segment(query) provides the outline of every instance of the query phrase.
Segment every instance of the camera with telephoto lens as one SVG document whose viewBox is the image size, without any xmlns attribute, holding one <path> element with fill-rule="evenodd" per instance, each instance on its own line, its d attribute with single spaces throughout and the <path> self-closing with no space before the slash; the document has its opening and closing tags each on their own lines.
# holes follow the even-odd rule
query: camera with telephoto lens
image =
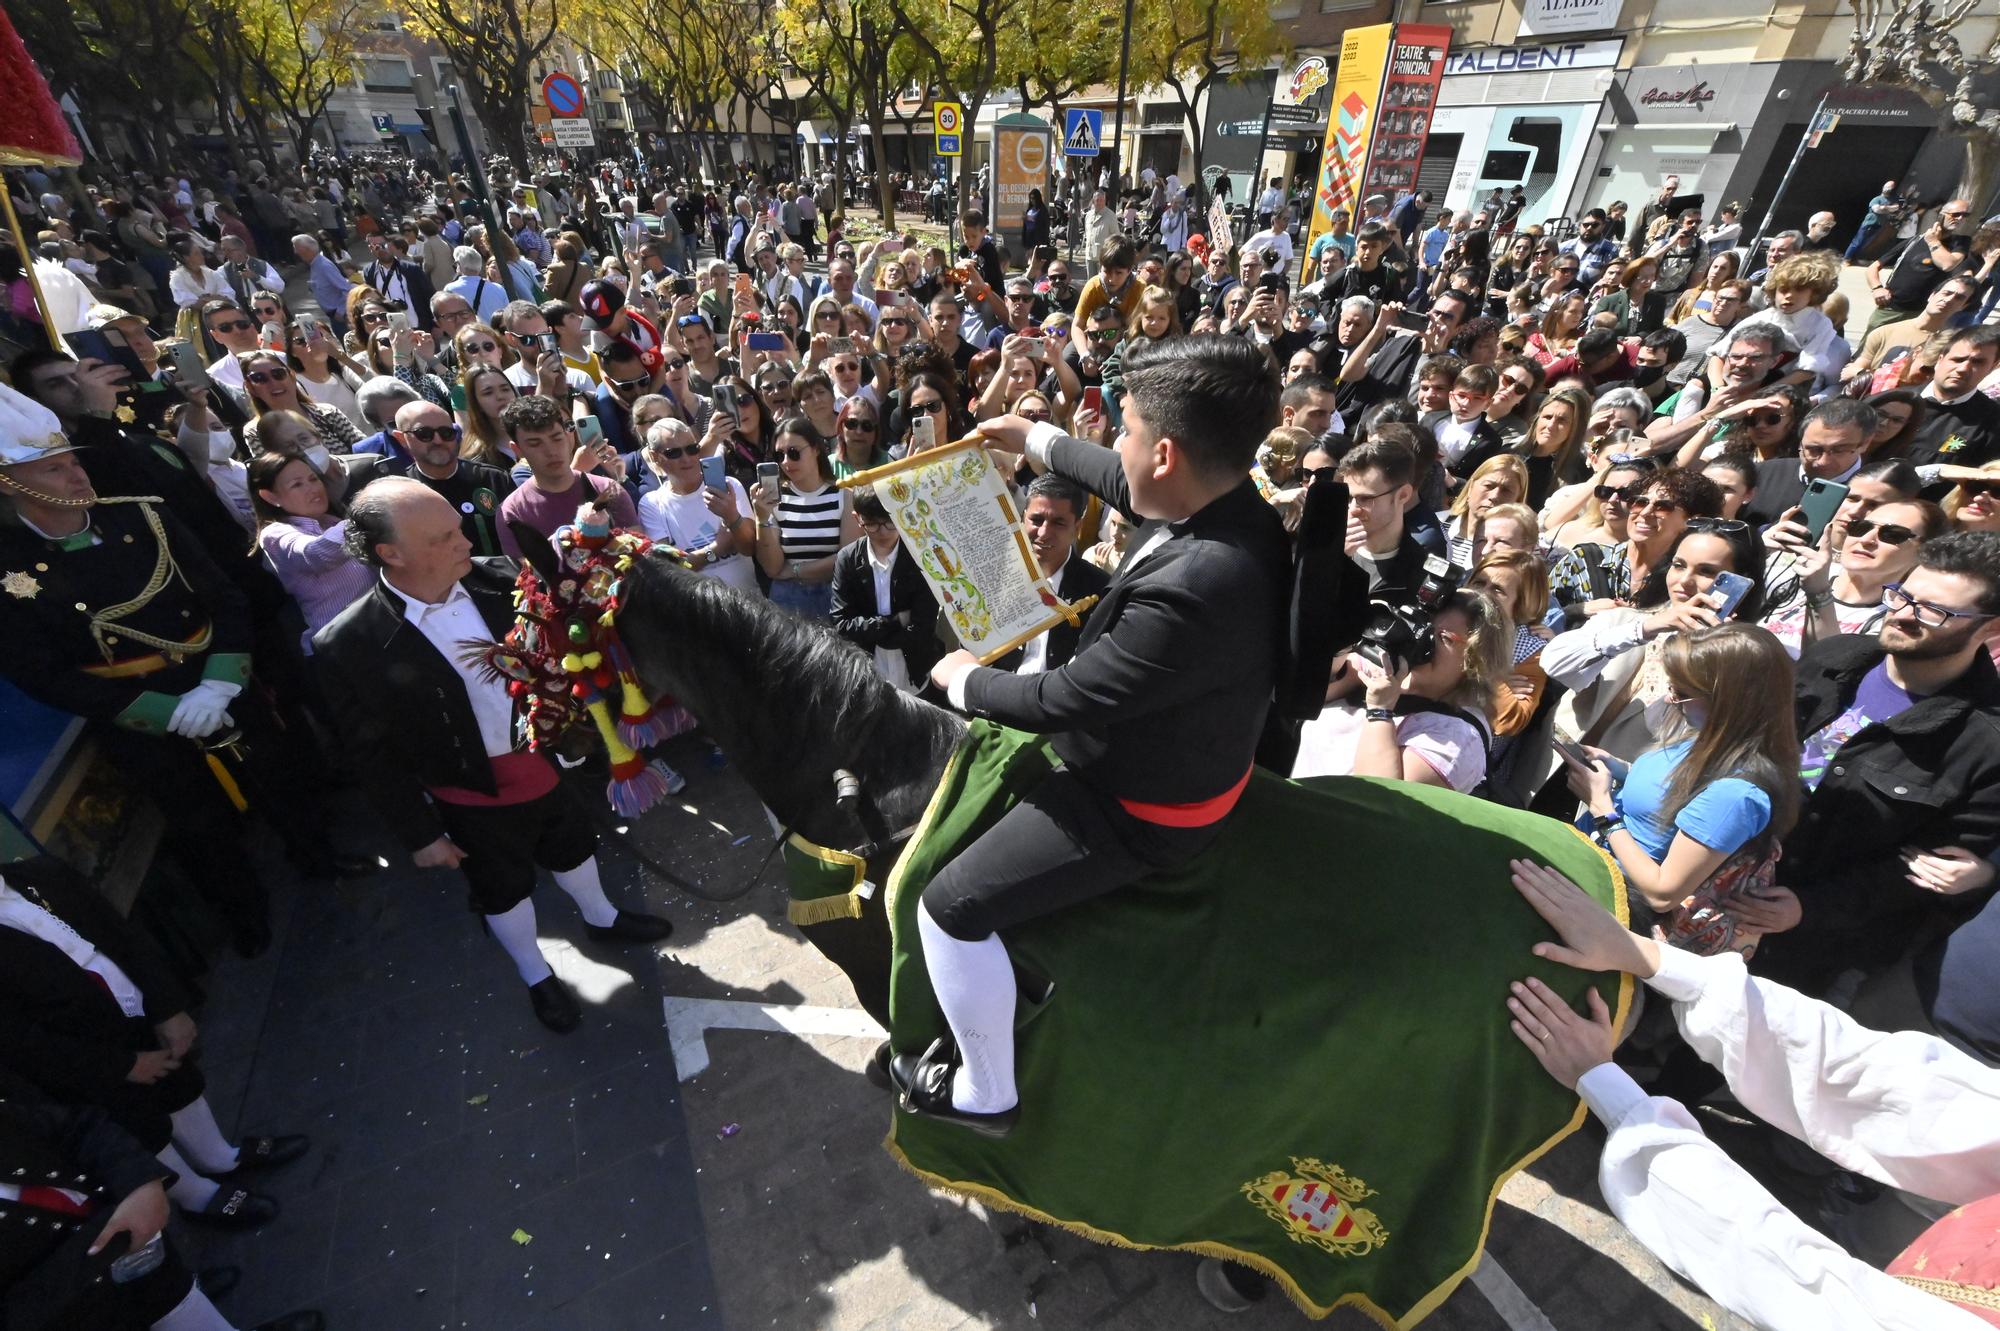
<svg viewBox="0 0 2000 1331">
<path fill-rule="evenodd" d="M 1429 662 L 1436 652 L 1435 618 L 1461 586 L 1463 571 L 1441 556 L 1431 555 L 1424 560 L 1422 575 L 1413 589 L 1396 591 L 1395 598 L 1371 597 L 1368 620 L 1353 651 L 1394 675 Z"/>
</svg>

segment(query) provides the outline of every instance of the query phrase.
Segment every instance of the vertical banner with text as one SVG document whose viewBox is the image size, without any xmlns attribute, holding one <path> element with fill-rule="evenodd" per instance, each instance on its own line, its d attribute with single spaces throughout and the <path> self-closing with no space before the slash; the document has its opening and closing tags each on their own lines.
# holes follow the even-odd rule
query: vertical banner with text
<svg viewBox="0 0 2000 1331">
<path fill-rule="evenodd" d="M 1049 124 L 1031 115 L 1015 114 L 1002 117 L 994 124 L 989 225 L 996 234 L 1012 238 L 1021 230 L 1030 190 L 1047 187 L 1052 154 L 1052 130 Z"/>
<path fill-rule="evenodd" d="M 1310 254 L 1313 242 L 1328 229 L 1334 212 L 1352 213 L 1359 198 L 1359 184 L 1375 129 L 1381 91 L 1395 25 L 1385 24 L 1347 30 L 1343 36 L 1310 224 L 1305 237 L 1305 253 Z"/>
<path fill-rule="evenodd" d="M 1445 66 L 1452 30 L 1441 25 L 1397 24 L 1395 29 L 1360 195 L 1386 194 L 1392 199 L 1414 189 Z"/>
</svg>

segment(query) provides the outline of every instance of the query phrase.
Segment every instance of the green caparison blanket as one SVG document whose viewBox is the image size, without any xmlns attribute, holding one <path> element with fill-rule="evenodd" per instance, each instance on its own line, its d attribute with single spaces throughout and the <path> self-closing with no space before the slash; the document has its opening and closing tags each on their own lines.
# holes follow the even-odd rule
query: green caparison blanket
<svg viewBox="0 0 2000 1331">
<path fill-rule="evenodd" d="M 1630 977 L 1591 976 L 1535 959 L 1529 947 L 1553 935 L 1510 885 L 1509 859 L 1527 857 L 1561 870 L 1624 919 L 1623 880 L 1599 849 L 1564 824 L 1426 786 L 1351 777 L 1293 783 L 1258 772 L 1220 840 L 1189 870 L 1157 876 L 1013 930 L 1004 939 L 1018 965 L 1055 983 L 1048 1003 L 1020 1013 L 1016 1068 L 1023 1108 L 1016 1131 L 1001 1141 L 897 1111 L 886 1147 L 930 1184 L 1122 1246 L 1189 1250 L 1234 1259 L 1272 1276 L 1311 1315 L 1352 1303 L 1384 1324 L 1411 1326 L 1438 1305 L 1477 1262 L 1500 1184 L 1582 1123 L 1581 1102 L 1546 1075 L 1508 1029 L 1508 982 L 1535 974 L 1574 1003 L 1594 981 L 1622 1024 L 1631 998 Z M 935 872 L 1040 781 L 1055 760 L 1041 739 L 976 721 L 885 888 L 892 937 L 890 1031 L 897 1051 L 918 1052 L 947 1030 L 928 983 L 913 912 Z"/>
</svg>

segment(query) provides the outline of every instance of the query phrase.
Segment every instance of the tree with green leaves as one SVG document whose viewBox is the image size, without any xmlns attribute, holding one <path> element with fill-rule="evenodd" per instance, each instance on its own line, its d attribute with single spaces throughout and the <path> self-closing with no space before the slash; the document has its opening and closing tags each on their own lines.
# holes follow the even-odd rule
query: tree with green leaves
<svg viewBox="0 0 2000 1331">
<path fill-rule="evenodd" d="M 336 92 L 353 78 L 352 58 L 372 5 L 368 0 L 203 0 L 216 16 L 215 31 L 221 40 L 216 52 L 234 66 L 237 93 L 249 109 L 281 116 L 288 126 L 301 161 L 309 154 L 313 131 Z"/>
<path fill-rule="evenodd" d="M 1273 59 L 1288 59 L 1292 45 L 1263 0 L 1141 0 L 1134 15 L 1130 74 L 1134 86 L 1163 85 L 1172 92 L 1180 106 L 1193 149 L 1192 181 L 1201 182 L 1205 147 L 1201 112 L 1207 95 L 1217 82 L 1254 75 L 1266 69 Z"/>
</svg>

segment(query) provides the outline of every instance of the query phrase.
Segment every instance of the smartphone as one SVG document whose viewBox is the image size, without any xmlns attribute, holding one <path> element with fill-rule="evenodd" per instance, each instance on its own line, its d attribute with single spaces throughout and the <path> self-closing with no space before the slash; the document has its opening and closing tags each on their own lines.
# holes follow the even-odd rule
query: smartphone
<svg viewBox="0 0 2000 1331">
<path fill-rule="evenodd" d="M 1733 572 L 1724 571 L 1716 574 L 1709 595 L 1719 598 L 1714 610 L 1719 619 L 1726 621 L 1732 616 L 1753 585 L 1748 578 Z"/>
<path fill-rule="evenodd" d="M 696 295 L 696 283 L 692 277 L 678 276 L 673 278 L 670 287 L 671 295 L 676 298 Z"/>
<path fill-rule="evenodd" d="M 393 310 L 388 312 L 388 324 L 392 334 L 400 335 L 409 332 L 411 327 L 410 313 L 406 310 Z"/>
<path fill-rule="evenodd" d="M 1080 400 L 1079 410 L 1092 412 L 1101 415 L 1103 410 L 1102 389 L 1097 386 L 1085 387 Z"/>
<path fill-rule="evenodd" d="M 580 445 L 595 447 L 603 442 L 604 436 L 602 423 L 594 414 L 581 417 L 576 422 L 576 432 Z"/>
<path fill-rule="evenodd" d="M 545 353 L 560 353 L 559 335 L 552 332 L 545 332 L 536 336 L 541 350 Z"/>
<path fill-rule="evenodd" d="M 285 331 L 281 324 L 274 321 L 263 323 L 261 331 L 261 346 L 267 349 L 284 350 L 287 346 Z"/>
<path fill-rule="evenodd" d="M 468 399 L 464 384 L 455 384 L 450 387 L 449 399 L 452 410 L 461 413 L 466 410 Z"/>
<path fill-rule="evenodd" d="M 142 363 L 121 334 L 114 329 L 108 328 L 100 330 L 81 330 L 63 335 L 78 360 L 92 359 L 116 365 L 124 369 L 134 384 L 150 379 Z"/>
<path fill-rule="evenodd" d="M 729 416 L 740 423 L 738 391 L 732 386 L 727 384 L 720 384 L 713 387 L 712 398 L 715 409 Z"/>
<path fill-rule="evenodd" d="M 937 446 L 936 415 L 926 414 L 915 417 L 911 422 L 909 453 L 913 455 L 931 450 Z"/>
<path fill-rule="evenodd" d="M 1588 768 L 1600 765 L 1598 760 L 1591 755 L 1579 744 L 1557 735 L 1552 738 L 1552 745 L 1563 755 Z"/>
<path fill-rule="evenodd" d="M 1268 272 L 1260 273 L 1257 284 L 1260 290 L 1268 290 L 1283 294 L 1288 290 L 1288 284 L 1283 274 Z"/>
<path fill-rule="evenodd" d="M 1396 320 L 1397 326 L 1405 330 L 1420 332 L 1424 330 L 1427 322 L 1427 315 L 1420 311 L 1406 309 L 1398 313 Z"/>
<path fill-rule="evenodd" d="M 185 390 L 208 389 L 211 384 L 200 348 L 191 342 L 182 341 L 168 344 L 166 349 L 172 362 L 177 383 Z"/>
<path fill-rule="evenodd" d="M 751 332 L 746 337 L 744 346 L 748 349 L 768 352 L 783 351 L 785 346 L 784 334 L 775 332 Z"/>
<path fill-rule="evenodd" d="M 1815 544 L 1821 539 L 1827 526 L 1849 493 L 1849 487 L 1843 483 L 1816 478 L 1808 481 L 1799 504 L 1807 529 L 1808 539 Z"/>
<path fill-rule="evenodd" d="M 734 290 L 741 294 L 750 294 L 753 289 L 753 282 L 749 274 L 740 272 L 735 275 L 734 284 Z"/>
<path fill-rule="evenodd" d="M 768 486 L 771 493 L 780 493 L 782 484 L 781 471 L 779 464 L 775 462 L 759 462 L 756 469 L 757 481 L 760 486 Z"/>
<path fill-rule="evenodd" d="M 904 242 L 898 237 L 889 237 L 882 240 L 878 245 L 878 253 L 887 254 L 899 252 L 904 248 Z"/>
<path fill-rule="evenodd" d="M 705 487 L 721 490 L 727 487 L 727 476 L 724 459 L 718 456 L 707 456 L 700 459 L 702 482 Z"/>
</svg>

